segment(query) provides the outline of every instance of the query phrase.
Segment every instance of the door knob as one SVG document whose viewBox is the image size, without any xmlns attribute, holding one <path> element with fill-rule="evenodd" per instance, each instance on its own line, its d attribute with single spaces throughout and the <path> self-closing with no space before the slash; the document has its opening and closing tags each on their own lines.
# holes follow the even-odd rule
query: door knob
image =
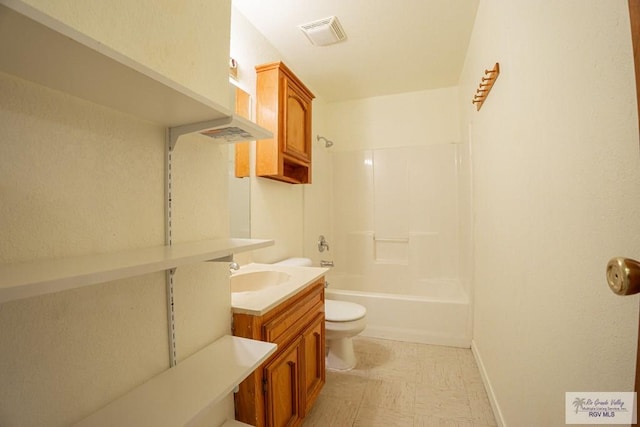
<svg viewBox="0 0 640 427">
<path fill-rule="evenodd" d="M 631 259 L 619 257 L 615 258 L 612 258 L 607 265 L 606 273 L 608 285 L 613 292 L 619 295 L 632 295 L 640 292 L 640 264 L 638 261 Z"/>
</svg>

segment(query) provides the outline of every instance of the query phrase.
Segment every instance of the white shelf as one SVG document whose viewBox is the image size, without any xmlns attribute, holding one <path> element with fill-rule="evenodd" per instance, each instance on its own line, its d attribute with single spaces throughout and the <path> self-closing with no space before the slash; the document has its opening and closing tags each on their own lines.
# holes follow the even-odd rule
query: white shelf
<svg viewBox="0 0 640 427">
<path fill-rule="evenodd" d="M 276 350 L 276 344 L 229 336 L 225 336 L 172 368 L 153 378 L 75 425 L 81 427 L 114 426 L 139 426 L 170 427 L 183 426 L 195 418 L 206 408 L 217 403 L 230 393 L 243 380 Z"/>
<path fill-rule="evenodd" d="M 246 119 L 234 115 L 226 108 L 168 78 L 32 7 L 20 0 L 0 0 L 0 71 L 102 105 L 169 127 L 198 123 L 233 117 L 234 123 L 251 131 L 258 130 L 270 133 Z"/>
<path fill-rule="evenodd" d="M 8 301 L 42 295 L 119 279 L 127 278 L 174 268 L 179 266 L 229 257 L 234 253 L 244 252 L 273 245 L 273 240 L 243 239 L 216 239 L 138 249 L 134 250 L 69 258 L 0 265 L 0 304 Z"/>
</svg>

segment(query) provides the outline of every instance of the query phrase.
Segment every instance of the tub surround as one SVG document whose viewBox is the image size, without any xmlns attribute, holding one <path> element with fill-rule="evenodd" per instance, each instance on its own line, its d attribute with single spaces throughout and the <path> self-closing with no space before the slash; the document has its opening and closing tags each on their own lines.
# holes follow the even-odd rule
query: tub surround
<svg viewBox="0 0 640 427">
<path fill-rule="evenodd" d="M 305 267 L 281 266 L 269 264 L 252 263 L 243 266 L 233 275 L 238 275 L 251 272 L 262 271 L 274 271 L 286 273 L 290 276 L 288 280 L 278 285 L 275 285 L 262 290 L 245 292 L 232 292 L 231 297 L 231 304 L 233 313 L 240 313 L 257 316 L 263 315 L 283 302 L 301 292 L 314 283 L 328 272 L 329 268 Z"/>
</svg>

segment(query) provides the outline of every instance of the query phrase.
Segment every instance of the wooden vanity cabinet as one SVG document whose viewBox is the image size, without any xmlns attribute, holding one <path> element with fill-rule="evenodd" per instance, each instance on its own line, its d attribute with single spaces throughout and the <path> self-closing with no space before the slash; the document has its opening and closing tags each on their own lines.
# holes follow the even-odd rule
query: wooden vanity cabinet
<svg viewBox="0 0 640 427">
<path fill-rule="evenodd" d="M 256 175 L 290 183 L 302 184 L 311 182 L 312 147 L 311 127 L 313 94 L 282 61 L 256 66 L 256 123 L 273 132 L 274 138 L 256 141 Z"/>
<path fill-rule="evenodd" d="M 299 293 L 261 316 L 238 313 L 234 313 L 233 335 L 276 343 L 278 347 L 276 352 L 239 385 L 239 392 L 235 394 L 235 407 L 237 420 L 260 427 L 299 426 L 317 398 L 325 382 L 325 340 L 324 317 L 324 278 L 321 278 Z"/>
</svg>

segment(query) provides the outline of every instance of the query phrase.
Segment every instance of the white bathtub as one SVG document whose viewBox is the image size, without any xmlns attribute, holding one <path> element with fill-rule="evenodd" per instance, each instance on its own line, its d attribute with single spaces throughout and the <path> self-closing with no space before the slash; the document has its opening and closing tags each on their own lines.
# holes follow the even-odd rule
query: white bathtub
<svg viewBox="0 0 640 427">
<path fill-rule="evenodd" d="M 365 306 L 367 310 L 367 327 L 361 335 L 371 337 L 413 342 L 469 348 L 471 343 L 471 320 L 469 298 L 456 280 L 422 280 L 409 287 L 429 290 L 421 295 L 412 295 L 366 291 L 350 289 L 351 285 L 359 286 L 361 279 L 352 275 L 330 274 L 326 277 L 330 285 L 326 290 L 326 298 L 330 299 L 354 302 Z"/>
</svg>

